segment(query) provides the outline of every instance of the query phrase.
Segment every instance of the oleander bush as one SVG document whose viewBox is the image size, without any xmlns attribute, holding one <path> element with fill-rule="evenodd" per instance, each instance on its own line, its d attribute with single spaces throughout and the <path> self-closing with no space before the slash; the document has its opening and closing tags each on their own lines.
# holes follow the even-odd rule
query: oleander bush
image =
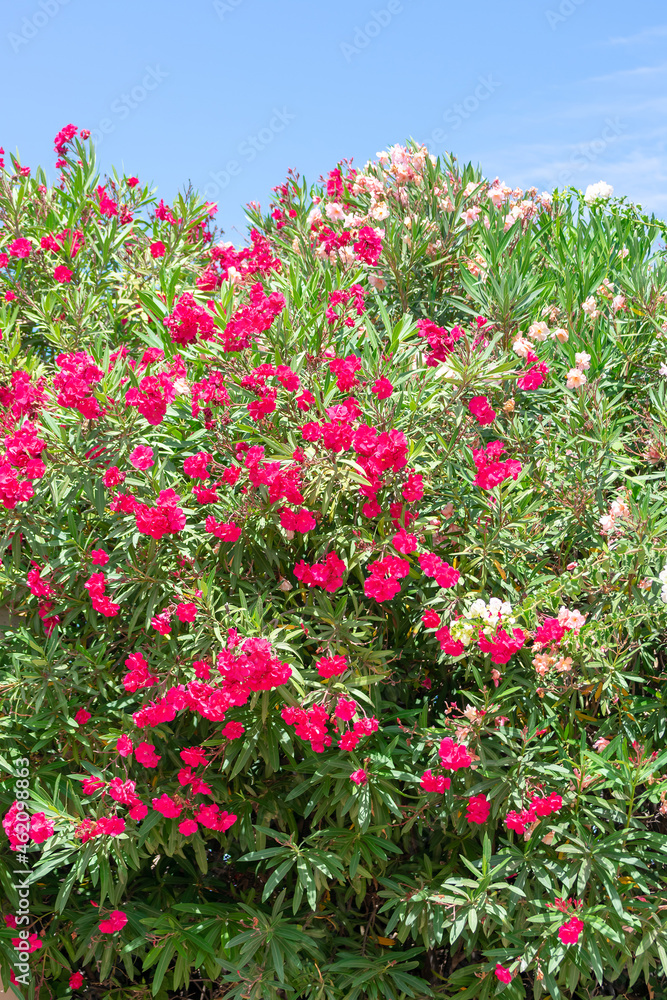
<svg viewBox="0 0 667 1000">
<path fill-rule="evenodd" d="M 2 886 L 1 978 L 23 997 L 374 1000 L 413 998 L 667 998 L 667 588 L 665 528 L 667 272 L 664 224 L 599 183 L 586 191 L 514 191 L 451 158 L 436 159 L 416 144 L 393 148 L 359 170 L 344 161 L 313 187 L 291 171 L 265 216 L 251 205 L 247 246 L 235 248 L 214 229 L 215 208 L 189 191 L 169 207 L 136 177 L 99 177 L 88 135 L 68 125 L 56 138 L 58 183 L 11 160 L 0 175 L 0 537 Z"/>
</svg>

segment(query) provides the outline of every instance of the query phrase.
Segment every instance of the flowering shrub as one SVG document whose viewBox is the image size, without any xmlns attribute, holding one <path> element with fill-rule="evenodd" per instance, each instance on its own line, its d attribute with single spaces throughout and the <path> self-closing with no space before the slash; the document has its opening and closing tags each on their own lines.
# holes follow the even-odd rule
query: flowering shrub
<svg viewBox="0 0 667 1000">
<path fill-rule="evenodd" d="M 667 718 L 664 474 L 667 404 L 662 376 L 667 328 L 667 283 L 662 224 L 598 186 L 594 193 L 515 191 L 417 147 L 394 147 L 359 171 L 344 162 L 312 189 L 290 173 L 265 217 L 253 206 L 247 247 L 221 242 L 213 227 L 214 207 L 191 196 L 166 207 L 136 178 L 97 178 L 86 134 L 69 125 L 55 138 L 61 179 L 52 189 L 13 160 L 0 176 L 0 501 L 4 638 L 0 659 L 4 921 L 1 976 L 16 983 L 16 928 L 23 929 L 31 972 L 16 984 L 29 996 L 281 998 L 512 997 L 666 996 Z M 17 854 L 24 851 L 32 871 L 29 906 L 13 881 Z"/>
</svg>

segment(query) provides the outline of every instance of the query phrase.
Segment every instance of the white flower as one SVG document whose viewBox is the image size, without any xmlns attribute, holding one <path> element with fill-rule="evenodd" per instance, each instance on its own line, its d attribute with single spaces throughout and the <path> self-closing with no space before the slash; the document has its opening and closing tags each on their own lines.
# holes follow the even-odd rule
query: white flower
<svg viewBox="0 0 667 1000">
<path fill-rule="evenodd" d="M 587 188 L 584 196 L 585 203 L 589 205 L 599 199 L 609 199 L 613 193 L 613 187 L 603 181 L 587 186 Z"/>
</svg>

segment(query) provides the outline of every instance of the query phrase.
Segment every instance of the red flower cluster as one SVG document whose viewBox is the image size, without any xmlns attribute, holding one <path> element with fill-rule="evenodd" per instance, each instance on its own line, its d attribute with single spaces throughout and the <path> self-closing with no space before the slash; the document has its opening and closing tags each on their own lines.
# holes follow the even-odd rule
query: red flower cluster
<svg viewBox="0 0 667 1000">
<path fill-rule="evenodd" d="M 486 490 L 492 489 L 508 478 L 517 479 L 522 467 L 519 461 L 510 459 L 501 462 L 497 460 L 506 449 L 500 441 L 489 442 L 485 449 L 473 449 L 473 457 L 477 471 L 474 481 L 475 484 Z"/>
<path fill-rule="evenodd" d="M 406 560 L 391 556 L 388 556 L 369 565 L 370 575 L 365 579 L 364 590 L 366 596 L 373 597 L 379 602 L 390 600 L 400 591 L 401 586 L 398 580 L 409 574 L 411 564 Z"/>
<path fill-rule="evenodd" d="M 106 617 L 113 617 L 117 615 L 120 609 L 120 605 L 111 601 L 109 597 L 105 594 L 106 584 L 106 578 L 103 572 L 99 572 L 91 575 L 84 585 L 91 597 L 91 602 L 94 609 Z"/>
<path fill-rule="evenodd" d="M 424 574 L 428 577 L 435 578 L 437 584 L 443 588 L 450 588 L 456 585 L 460 577 L 459 571 L 454 568 L 433 553 L 424 553 L 419 556 L 419 562 Z"/>
<path fill-rule="evenodd" d="M 56 358 L 56 363 L 61 370 L 53 379 L 53 387 L 58 392 L 57 401 L 61 406 L 78 410 L 86 419 L 96 419 L 100 414 L 99 403 L 92 393 L 92 386 L 101 380 L 104 373 L 85 352 L 78 352 L 67 354 L 59 354 Z"/>
<path fill-rule="evenodd" d="M 492 637 L 486 637 L 480 628 L 478 635 L 478 644 L 481 652 L 490 653 L 492 663 L 499 665 L 507 663 L 515 652 L 523 646 L 526 640 L 526 634 L 519 628 L 512 629 L 511 634 L 500 627 Z"/>
<path fill-rule="evenodd" d="M 378 264 L 382 249 L 382 235 L 379 231 L 369 226 L 364 226 L 359 230 L 358 239 L 354 244 L 354 250 L 358 258 L 365 263 L 374 266 Z"/>
<path fill-rule="evenodd" d="M 448 770 L 454 771 L 469 768 L 472 763 L 472 759 L 465 744 L 455 744 L 451 737 L 444 737 L 440 744 L 439 753 L 442 767 Z"/>
<path fill-rule="evenodd" d="M 128 668 L 128 672 L 123 679 L 123 684 L 126 691 L 131 692 L 148 687 L 150 687 L 158 683 L 158 677 L 150 672 L 148 664 L 142 653 L 138 652 L 126 657 L 125 664 Z"/>
<path fill-rule="evenodd" d="M 321 657 L 316 663 L 316 667 L 321 678 L 325 680 L 333 676 L 339 676 L 347 670 L 349 665 L 346 657 L 342 655 L 333 655 L 335 656 Z"/>
<path fill-rule="evenodd" d="M 454 326 L 450 332 L 443 328 L 439 327 L 432 321 L 428 319 L 417 320 L 418 334 L 425 340 L 429 348 L 426 357 L 427 366 L 436 367 L 440 362 L 444 361 L 451 352 L 455 343 L 462 338 L 464 332 L 462 328 Z"/>
<path fill-rule="evenodd" d="M 333 552 L 329 552 L 323 562 L 309 565 L 303 560 L 296 564 L 293 571 L 295 576 L 307 586 L 312 587 L 320 587 L 331 593 L 339 589 L 343 583 L 343 574 L 346 570 L 346 564 Z"/>
<path fill-rule="evenodd" d="M 125 406 L 135 407 L 152 426 L 160 425 L 167 411 L 167 406 L 175 399 L 177 394 L 172 378 L 165 372 L 158 375 L 146 375 L 140 381 L 138 387 L 132 387 L 127 390 L 125 397 Z"/>
<path fill-rule="evenodd" d="M 560 810 L 563 804 L 561 796 L 554 793 L 545 798 L 534 796 L 528 809 L 524 809 L 519 812 L 513 810 L 506 815 L 506 824 L 508 828 L 520 834 L 525 833 L 527 828 L 535 823 L 537 819 L 546 817 Z"/>
<path fill-rule="evenodd" d="M 540 387 L 544 382 L 549 371 L 548 366 L 544 363 L 534 363 L 529 366 L 524 375 L 519 378 L 517 382 L 517 387 L 522 390 L 533 390 Z"/>
<path fill-rule="evenodd" d="M 491 807 L 489 802 L 484 794 L 479 794 L 469 798 L 466 804 L 466 819 L 469 824 L 484 825 L 489 817 Z"/>
<path fill-rule="evenodd" d="M 497 414 L 492 408 L 486 396 L 477 396 L 470 399 L 467 405 L 469 410 L 481 426 L 485 426 L 494 422 L 496 418 Z"/>
</svg>

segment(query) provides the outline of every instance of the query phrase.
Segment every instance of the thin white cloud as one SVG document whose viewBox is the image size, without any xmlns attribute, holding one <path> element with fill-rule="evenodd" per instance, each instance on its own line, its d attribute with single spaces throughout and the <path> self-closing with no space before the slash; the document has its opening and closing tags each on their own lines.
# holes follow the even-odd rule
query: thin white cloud
<svg viewBox="0 0 667 1000">
<path fill-rule="evenodd" d="M 631 79 L 645 79 L 652 76 L 661 75 L 667 72 L 667 64 L 663 64 L 658 66 L 642 66 L 629 69 L 617 70 L 610 74 L 587 78 L 583 83 L 617 83 L 626 82 Z"/>
<path fill-rule="evenodd" d="M 667 36 L 667 25 L 657 25 L 657 26 L 646 28 L 639 32 L 629 36 L 612 38 L 607 40 L 604 44 L 613 45 L 644 44 L 658 38 Z"/>
</svg>

